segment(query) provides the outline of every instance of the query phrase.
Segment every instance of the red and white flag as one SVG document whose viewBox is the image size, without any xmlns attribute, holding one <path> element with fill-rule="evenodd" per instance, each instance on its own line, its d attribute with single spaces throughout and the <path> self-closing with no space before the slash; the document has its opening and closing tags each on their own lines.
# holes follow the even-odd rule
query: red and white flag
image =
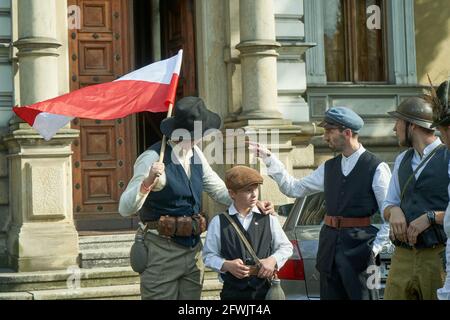
<svg viewBox="0 0 450 320">
<path fill-rule="evenodd" d="M 172 58 L 154 63 L 124 76 L 115 81 L 87 87 L 72 92 L 55 98 L 24 107 L 14 107 L 13 111 L 21 118 L 34 128 L 48 141 L 55 135 L 58 130 L 66 125 L 75 118 L 83 118 L 99 120 L 112 120 L 125 117 L 131 114 L 145 111 L 152 112 L 166 112 L 170 103 L 174 103 L 182 61 L 183 53 L 181 49 L 178 54 Z"/>
</svg>

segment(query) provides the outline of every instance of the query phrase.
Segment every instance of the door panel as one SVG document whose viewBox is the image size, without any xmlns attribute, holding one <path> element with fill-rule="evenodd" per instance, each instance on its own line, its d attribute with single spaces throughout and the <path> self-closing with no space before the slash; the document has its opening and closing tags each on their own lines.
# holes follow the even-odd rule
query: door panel
<svg viewBox="0 0 450 320">
<path fill-rule="evenodd" d="M 73 145 L 74 217 L 79 231 L 131 229 L 133 224 L 132 219 L 123 219 L 118 212 L 118 204 L 120 197 L 132 175 L 132 167 L 135 160 L 136 149 L 135 142 L 135 116 L 113 121 L 104 121 L 81 119 L 75 119 L 72 123 L 72 127 L 80 130 L 80 137 Z M 69 30 L 71 81 L 71 90 L 76 90 L 88 86 L 113 81 L 124 74 L 130 71 L 128 33 L 128 0 L 69 0 L 68 5 L 78 5 L 81 9 L 80 30 Z"/>
<path fill-rule="evenodd" d="M 197 97 L 198 93 L 196 79 L 195 35 L 194 0 L 160 0 L 161 15 L 162 45 L 162 54 L 165 59 L 177 54 L 180 49 L 184 49 L 184 55 L 182 68 L 177 93 L 178 97 L 188 96 L 192 95 Z"/>
</svg>

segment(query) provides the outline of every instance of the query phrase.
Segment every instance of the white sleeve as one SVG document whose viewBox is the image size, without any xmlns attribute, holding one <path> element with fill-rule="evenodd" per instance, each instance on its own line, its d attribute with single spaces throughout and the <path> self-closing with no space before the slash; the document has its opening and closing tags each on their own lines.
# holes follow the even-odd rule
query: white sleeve
<svg viewBox="0 0 450 320">
<path fill-rule="evenodd" d="M 389 232 L 390 228 L 389 224 L 385 222 L 383 213 L 385 208 L 384 204 L 388 189 L 391 178 L 391 172 L 388 165 L 383 162 L 377 168 L 374 176 L 373 181 L 372 187 L 377 201 L 380 212 L 381 217 L 383 222 L 377 235 L 372 248 L 373 252 L 377 255 L 381 252 L 384 246 L 389 246 L 390 244 Z"/>
<path fill-rule="evenodd" d="M 216 215 L 211 221 L 208 227 L 206 238 L 202 253 L 203 259 L 205 266 L 219 273 L 222 273 L 221 270 L 225 261 L 225 259 L 221 257 L 220 253 L 221 249 L 221 241 L 220 220 L 220 216 Z"/>
<path fill-rule="evenodd" d="M 270 223 L 272 238 L 273 256 L 277 262 L 278 271 L 280 270 L 286 262 L 293 254 L 293 246 L 284 232 L 278 219 L 276 216 L 270 215 Z"/>
<path fill-rule="evenodd" d="M 395 161 L 394 168 L 392 172 L 392 177 L 390 181 L 385 201 L 384 202 L 382 208 L 385 208 L 389 206 L 400 206 L 401 201 L 400 200 L 401 193 L 400 188 L 398 174 L 400 164 L 406 152 L 407 151 L 405 151 L 398 156 Z"/>
<path fill-rule="evenodd" d="M 303 197 L 312 194 L 324 191 L 324 169 L 325 165 L 323 164 L 307 177 L 300 179 L 295 178 L 290 175 L 285 168 L 282 162 L 272 154 L 271 156 L 264 159 L 267 169 L 268 174 L 278 185 L 282 193 L 289 197 L 296 198 Z"/>
<path fill-rule="evenodd" d="M 154 162 L 159 161 L 159 156 L 157 152 L 153 151 L 146 151 L 137 159 L 134 168 L 134 174 L 120 200 L 119 205 L 119 212 L 122 216 L 127 217 L 136 214 L 142 207 L 148 195 L 141 193 L 141 185 L 145 178 L 148 176 L 150 169 Z M 159 181 L 154 190 L 154 192 L 162 190 L 165 186 L 166 180 L 165 173 L 159 179 Z"/>
<path fill-rule="evenodd" d="M 203 173 L 203 189 L 211 198 L 217 202 L 227 206 L 231 206 L 232 202 L 227 189 L 224 182 L 211 167 L 206 158 L 200 149 L 196 145 L 195 149 L 202 163 Z"/>
</svg>

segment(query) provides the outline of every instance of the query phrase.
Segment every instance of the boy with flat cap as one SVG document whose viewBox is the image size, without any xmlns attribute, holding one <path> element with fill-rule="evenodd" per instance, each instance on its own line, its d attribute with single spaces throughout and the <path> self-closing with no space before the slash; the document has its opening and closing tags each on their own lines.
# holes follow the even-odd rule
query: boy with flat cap
<svg viewBox="0 0 450 320">
<path fill-rule="evenodd" d="M 236 166 L 226 172 L 225 181 L 233 202 L 226 213 L 221 213 L 213 218 L 208 229 L 207 236 L 203 252 L 203 259 L 206 266 L 211 268 L 219 273 L 224 285 L 221 294 L 221 300 L 263 300 L 270 286 L 267 279 L 271 279 L 275 271 L 281 268 L 292 254 L 292 245 L 283 231 L 277 217 L 270 215 L 262 215 L 257 206 L 259 187 L 263 182 L 263 178 L 256 170 L 243 166 Z M 240 237 L 245 237 L 253 249 L 257 257 L 252 257 Z M 235 228 L 240 229 L 240 236 Z"/>
<path fill-rule="evenodd" d="M 380 231 L 372 225 L 370 217 L 378 211 L 383 212 L 383 204 L 391 175 L 389 167 L 376 156 L 365 149 L 358 140 L 358 134 L 364 124 L 360 116 L 346 107 L 333 107 L 326 112 L 324 121 L 319 125 L 325 128 L 324 139 L 332 150 L 341 153 L 336 157 L 327 161 L 306 178 L 298 179 L 289 175 L 282 162 L 265 147 L 258 144 L 251 145 L 258 156 L 263 158 L 268 170 L 268 175 L 277 182 L 282 193 L 290 197 L 302 197 L 324 191 L 327 215 L 320 233 L 316 267 L 320 273 L 320 299 L 325 300 L 345 300 L 378 299 L 378 293 L 375 286 L 368 286 L 368 266 L 375 264 L 374 258 L 380 252 L 384 245 L 389 245 L 389 233 L 388 226 L 385 222 Z"/>
<path fill-rule="evenodd" d="M 197 97 L 186 97 L 176 102 L 174 110 L 175 116 L 164 120 L 161 124 L 161 131 L 169 140 L 166 147 L 163 163 L 159 163 L 161 142 L 154 145 L 137 159 L 134 168 L 134 175 L 120 199 L 119 211 L 122 216 L 128 216 L 139 213 L 142 222 L 146 225 L 145 244 L 148 250 L 147 268 L 141 274 L 141 294 L 143 300 L 198 300 L 201 296 L 203 280 L 203 264 L 201 256 L 202 243 L 199 236 L 206 229 L 205 220 L 200 216 L 203 191 L 207 193 L 217 202 L 227 205 L 231 203 L 225 184 L 213 170 L 197 145 L 208 130 L 219 129 L 221 125 L 221 117 L 207 108 L 203 100 Z M 262 210 L 273 211 L 273 207 L 270 203 L 262 202 L 258 204 Z M 199 122 L 202 129 L 199 133 L 195 131 Z"/>
</svg>

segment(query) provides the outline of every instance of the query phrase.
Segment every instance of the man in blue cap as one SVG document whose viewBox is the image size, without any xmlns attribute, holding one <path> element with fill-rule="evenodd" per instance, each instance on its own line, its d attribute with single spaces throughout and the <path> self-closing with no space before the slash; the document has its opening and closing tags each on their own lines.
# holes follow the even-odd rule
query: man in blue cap
<svg viewBox="0 0 450 320">
<path fill-rule="evenodd" d="M 298 179 L 289 175 L 281 161 L 262 145 L 257 144 L 253 146 L 258 155 L 263 159 L 268 169 L 268 173 L 277 183 L 284 194 L 290 197 L 302 197 L 324 191 L 327 212 L 320 235 L 316 267 L 320 273 L 320 295 L 322 300 L 349 300 L 378 299 L 377 286 L 367 281 L 370 274 L 368 267 L 373 264 L 376 257 L 384 245 L 389 243 L 389 231 L 387 223 L 383 224 L 380 231 L 371 225 L 370 217 L 378 211 L 383 213 L 383 205 L 391 175 L 388 165 L 364 148 L 358 140 L 358 134 L 364 124 L 360 116 L 347 107 L 334 107 L 325 112 L 325 117 L 320 126 L 325 129 L 324 139 L 332 150 L 341 154 L 323 164 L 310 175 L 302 179 Z"/>
</svg>

